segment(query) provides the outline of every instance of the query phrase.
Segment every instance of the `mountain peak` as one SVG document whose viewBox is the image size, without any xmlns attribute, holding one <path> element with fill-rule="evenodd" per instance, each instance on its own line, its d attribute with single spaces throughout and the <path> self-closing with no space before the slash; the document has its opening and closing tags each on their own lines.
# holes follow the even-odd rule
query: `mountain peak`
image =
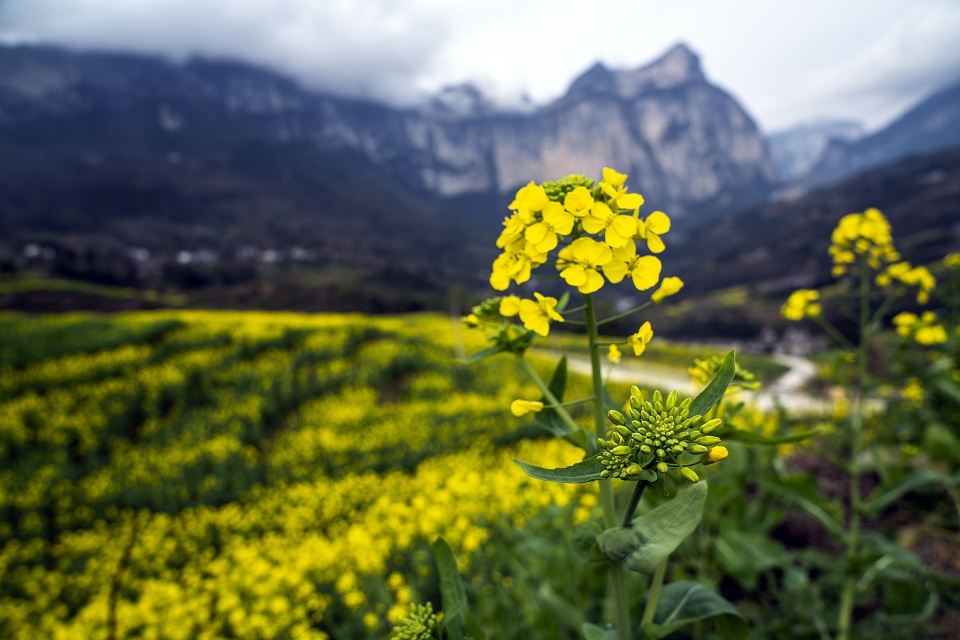
<svg viewBox="0 0 960 640">
<path fill-rule="evenodd" d="M 679 43 L 650 64 L 636 69 L 620 70 L 611 70 L 599 61 L 581 75 L 572 83 L 567 96 L 577 98 L 591 94 L 604 93 L 613 94 L 621 98 L 630 99 L 646 91 L 668 89 L 692 82 L 705 81 L 698 56 L 685 44 Z"/>
<path fill-rule="evenodd" d="M 430 108 L 433 112 L 462 117 L 485 115 L 494 111 L 495 107 L 476 85 L 469 83 L 444 86 L 430 101 Z"/>
</svg>

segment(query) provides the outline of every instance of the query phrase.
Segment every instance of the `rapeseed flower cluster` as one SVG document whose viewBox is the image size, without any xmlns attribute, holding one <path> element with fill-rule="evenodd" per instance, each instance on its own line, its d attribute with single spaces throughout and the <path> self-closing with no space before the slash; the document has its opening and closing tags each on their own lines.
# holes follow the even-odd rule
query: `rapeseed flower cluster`
<svg viewBox="0 0 960 640">
<path fill-rule="evenodd" d="M 694 366 L 687 369 L 691 377 L 695 386 L 704 387 L 716 376 L 723 363 L 723 357 L 715 355 L 708 358 L 694 360 Z M 761 383 L 752 372 L 742 367 L 737 362 L 734 377 L 725 393 L 729 394 L 736 393 L 739 389 L 755 390 L 760 387 Z"/>
<path fill-rule="evenodd" d="M 491 287 L 500 291 L 506 290 L 512 281 L 520 285 L 530 278 L 533 270 L 547 263 L 551 252 L 557 248 L 556 270 L 567 284 L 586 294 L 599 290 L 607 281 L 618 283 L 629 275 L 638 290 L 647 291 L 659 282 L 662 265 L 658 257 L 638 254 L 637 242 L 642 242 L 651 253 L 660 253 L 666 248 L 661 237 L 670 230 L 671 222 L 665 213 L 658 211 L 643 219 L 638 210 L 644 202 L 642 195 L 628 192 L 625 175 L 604 167 L 602 180 L 595 188 L 593 181 L 581 176 L 569 176 L 560 181 L 541 185 L 531 182 L 519 190 L 509 208 L 513 213 L 505 219 L 496 245 L 504 251 L 494 262 L 490 280 Z"/>
<path fill-rule="evenodd" d="M 843 275 L 856 260 L 856 256 L 864 254 L 871 269 L 879 270 L 883 265 L 898 261 L 900 256 L 893 246 L 893 239 L 889 222 L 878 209 L 870 208 L 862 213 L 851 213 L 842 218 L 832 233 L 829 253 L 834 262 L 833 272 L 834 276 Z"/>
<path fill-rule="evenodd" d="M 912 337 L 917 343 L 927 346 L 946 342 L 948 337 L 945 327 L 939 322 L 936 314 L 931 311 L 925 311 L 919 316 L 911 312 L 903 312 L 892 318 L 897 334 L 904 337 Z"/>
<path fill-rule="evenodd" d="M 698 482 L 699 476 L 689 467 L 699 464 L 712 464 L 727 457 L 729 451 L 720 445 L 721 439 L 711 434 L 723 424 L 720 419 L 705 420 L 701 415 L 689 416 L 691 397 L 680 401 L 678 391 L 672 391 L 665 400 L 659 391 L 654 391 L 651 401 L 646 399 L 635 385 L 631 390 L 627 416 L 613 409 L 607 416 L 614 426 L 608 433 L 608 439 L 598 438 L 604 470 L 600 473 L 604 477 L 637 480 L 646 472 L 655 469 L 658 474 L 666 474 L 670 468 L 676 468 L 684 478 L 691 482 Z M 689 461 L 689 454 L 699 456 L 699 461 Z"/>
<path fill-rule="evenodd" d="M 821 295 L 817 290 L 801 289 L 793 292 L 783 306 L 781 311 L 783 316 L 788 319 L 797 321 L 807 317 L 819 317 L 822 313 L 822 307 L 819 301 Z"/>
</svg>

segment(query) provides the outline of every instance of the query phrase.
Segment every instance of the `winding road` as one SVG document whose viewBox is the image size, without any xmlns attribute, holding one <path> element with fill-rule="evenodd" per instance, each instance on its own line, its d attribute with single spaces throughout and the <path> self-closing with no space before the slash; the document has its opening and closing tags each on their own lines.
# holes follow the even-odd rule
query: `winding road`
<svg viewBox="0 0 960 640">
<path fill-rule="evenodd" d="M 777 361 L 790 369 L 772 383 L 756 391 L 742 391 L 744 401 L 762 411 L 773 410 L 778 404 L 795 413 L 810 413 L 819 414 L 828 412 L 833 408 L 834 400 L 808 395 L 802 391 L 803 387 L 816 376 L 816 365 L 806 358 L 779 354 L 774 356 Z M 604 379 L 654 387 L 665 391 L 674 389 L 692 395 L 698 392 L 688 375 L 674 367 L 640 362 L 624 362 L 614 367 L 608 362 L 602 361 Z M 589 359 L 581 356 L 567 356 L 570 370 L 586 375 L 591 373 Z"/>
</svg>

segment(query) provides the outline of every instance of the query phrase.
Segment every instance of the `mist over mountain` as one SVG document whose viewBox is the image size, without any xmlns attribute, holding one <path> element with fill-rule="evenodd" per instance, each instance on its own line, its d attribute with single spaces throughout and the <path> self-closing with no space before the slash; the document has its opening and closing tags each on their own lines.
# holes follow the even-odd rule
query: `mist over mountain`
<svg viewBox="0 0 960 640">
<path fill-rule="evenodd" d="M 832 140 L 851 142 L 864 136 L 864 128 L 861 123 L 850 121 L 821 121 L 804 124 L 771 134 L 766 139 L 779 180 L 787 182 L 804 177 L 823 157 Z"/>
<path fill-rule="evenodd" d="M 960 81 L 936 92 L 916 105 L 884 129 L 858 140 L 847 141 L 835 139 L 830 142 L 822 157 L 803 180 L 808 184 L 825 184 L 864 170 L 885 165 L 912 155 L 925 153 L 960 144 Z"/>
</svg>

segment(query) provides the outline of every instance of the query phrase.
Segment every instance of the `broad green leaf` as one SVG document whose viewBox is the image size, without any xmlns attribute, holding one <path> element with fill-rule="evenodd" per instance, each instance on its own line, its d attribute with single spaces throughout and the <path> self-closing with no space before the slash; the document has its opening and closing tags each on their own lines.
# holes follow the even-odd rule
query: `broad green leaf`
<svg viewBox="0 0 960 640">
<path fill-rule="evenodd" d="M 804 441 L 822 434 L 823 430 L 818 428 L 798 433 L 779 436 L 765 436 L 758 433 L 745 430 L 734 430 L 723 432 L 723 439 L 745 442 L 750 444 L 775 445 L 793 443 Z"/>
<path fill-rule="evenodd" d="M 591 556 L 591 551 L 597 545 L 596 538 L 603 530 L 602 524 L 595 520 L 589 520 L 574 525 L 571 530 L 571 546 L 575 554 L 582 558 L 587 559 Z"/>
<path fill-rule="evenodd" d="M 615 629 L 601 627 L 590 623 L 584 623 L 581 628 L 584 640 L 618 640 L 618 635 Z"/>
<path fill-rule="evenodd" d="M 443 620 L 442 625 L 446 630 L 450 640 L 462 640 L 467 637 L 467 619 L 469 615 L 465 592 L 454 553 L 449 544 L 443 537 L 439 537 L 432 545 L 438 569 L 442 602 Z"/>
<path fill-rule="evenodd" d="M 654 622 L 642 629 L 648 637 L 662 638 L 685 626 L 704 620 L 711 620 L 716 628 L 718 637 L 728 640 L 746 639 L 749 635 L 749 629 L 745 618 L 734 605 L 713 591 L 698 583 L 689 581 L 681 581 L 665 585 L 661 592 L 654 616 Z"/>
<path fill-rule="evenodd" d="M 675 550 L 682 540 L 692 533 L 700 522 L 707 493 L 707 484 L 704 480 L 679 493 L 677 497 L 634 519 L 630 529 L 618 528 L 605 530 L 597 539 L 600 549 L 611 558 L 621 554 L 635 544 L 625 559 L 625 567 L 641 573 L 652 573 L 660 563 Z"/>
<path fill-rule="evenodd" d="M 503 347 L 497 344 L 496 346 L 490 347 L 477 352 L 458 361 L 462 364 L 471 364 L 497 354 L 503 351 Z"/>
<path fill-rule="evenodd" d="M 468 614 L 465 626 L 468 637 L 472 640 L 487 640 L 487 635 L 472 616 Z"/>
<path fill-rule="evenodd" d="M 719 370 L 711 381 L 693 401 L 689 410 L 689 416 L 704 415 L 722 399 L 736 372 L 735 351 L 730 351 L 725 358 Z"/>
<path fill-rule="evenodd" d="M 731 576 L 747 589 L 754 589 L 761 571 L 789 564 L 789 555 L 773 540 L 764 534 L 739 530 L 740 524 L 722 527 L 714 542 L 719 563 L 727 575 Z"/>
<path fill-rule="evenodd" d="M 602 479 L 600 473 L 605 469 L 600 460 L 600 455 L 595 455 L 571 466 L 563 468 L 549 469 L 526 463 L 516 459 L 512 460 L 528 475 L 536 479 L 560 483 L 582 483 Z"/>
<path fill-rule="evenodd" d="M 904 480 L 886 489 L 882 487 L 877 490 L 882 492 L 867 499 L 863 506 L 867 511 L 875 514 L 905 494 L 913 490 L 929 485 L 957 486 L 958 482 L 957 477 L 925 470 L 918 470 L 908 475 Z"/>
</svg>

